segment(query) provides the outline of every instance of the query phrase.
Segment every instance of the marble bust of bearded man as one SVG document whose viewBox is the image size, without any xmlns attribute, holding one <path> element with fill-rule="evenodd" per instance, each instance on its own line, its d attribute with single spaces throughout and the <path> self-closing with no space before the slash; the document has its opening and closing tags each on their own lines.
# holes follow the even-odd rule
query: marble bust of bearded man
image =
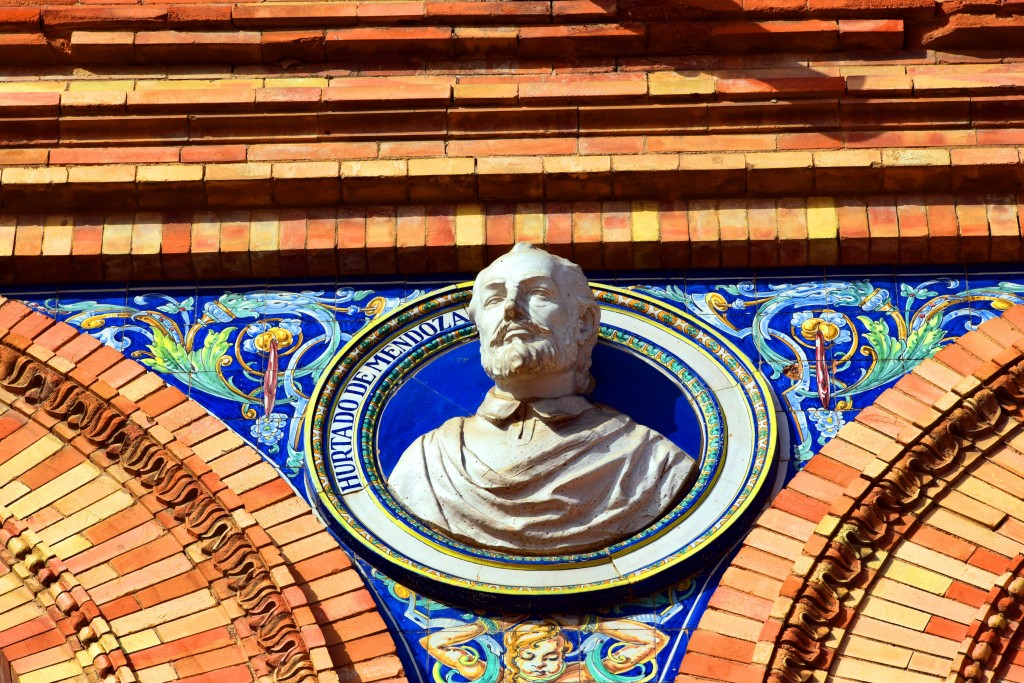
<svg viewBox="0 0 1024 683">
<path fill-rule="evenodd" d="M 591 352 L 598 338 L 600 309 L 581 269 L 577 265 L 522 242 L 477 275 L 467 313 L 479 329 L 482 367 L 495 383 L 473 416 L 453 418 L 417 439 L 404 452 L 387 481 L 394 497 L 412 514 L 448 537 L 480 547 L 531 555 L 578 553 L 608 546 L 651 525 L 678 502 L 696 471 L 695 461 L 665 437 L 612 408 L 592 403 L 584 395 L 591 388 Z"/>
</svg>

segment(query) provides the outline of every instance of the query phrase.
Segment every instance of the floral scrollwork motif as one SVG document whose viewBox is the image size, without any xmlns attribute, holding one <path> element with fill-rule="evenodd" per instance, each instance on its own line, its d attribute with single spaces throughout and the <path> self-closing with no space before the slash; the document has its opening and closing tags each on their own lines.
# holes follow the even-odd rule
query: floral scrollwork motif
<svg viewBox="0 0 1024 683">
<path fill-rule="evenodd" d="M 828 666 L 831 651 L 825 646 L 847 610 L 854 607 L 860 595 L 874 577 L 864 567 L 871 557 L 884 557 L 896 540 L 897 527 L 904 513 L 918 507 L 923 496 L 933 496 L 929 489 L 942 477 L 969 464 L 968 452 L 979 453 L 979 444 L 999 433 L 1009 411 L 1018 411 L 1024 398 L 1024 364 L 1005 368 L 1003 373 L 962 400 L 959 406 L 907 448 L 872 485 L 868 486 L 843 517 L 823 552 L 819 554 L 807 575 L 808 579 L 797 593 L 775 641 L 765 680 L 771 683 L 801 683 L 809 679 L 813 672 Z M 958 681 L 982 680 L 966 674 L 972 671 L 966 663 Z M 1015 587 L 1024 592 L 1023 578 Z"/>
<path fill-rule="evenodd" d="M 203 550 L 227 579 L 260 645 L 267 654 L 267 663 L 277 681 L 292 683 L 316 680 L 316 671 L 291 611 L 259 553 L 225 508 L 178 457 L 155 440 L 142 428 L 96 394 L 11 347 L 0 344 L 0 387 L 41 408 L 53 418 L 63 420 L 67 426 L 100 448 L 146 487 L 152 489 L 157 499 L 171 509 L 175 518 L 200 542 Z M 10 545 L 14 537 L 5 524 L 0 530 L 0 542 Z M 96 671 L 105 676 L 109 666 L 101 670 L 99 659 Z M 21 536 L 32 535 L 31 530 L 22 530 Z M 87 615 L 80 619 L 87 624 L 91 618 Z"/>
</svg>

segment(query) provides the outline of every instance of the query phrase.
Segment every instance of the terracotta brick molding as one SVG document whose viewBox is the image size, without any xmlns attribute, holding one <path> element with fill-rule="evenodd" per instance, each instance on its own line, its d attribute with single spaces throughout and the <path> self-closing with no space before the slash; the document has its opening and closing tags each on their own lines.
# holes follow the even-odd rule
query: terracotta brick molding
<svg viewBox="0 0 1024 683">
<path fill-rule="evenodd" d="M 3 300 L 0 304 L 0 595 L 0 650 L 22 681 L 50 681 L 80 676 L 121 681 L 187 679 L 233 681 L 377 681 L 401 676 L 401 665 L 373 601 L 348 558 L 287 483 L 264 460 L 204 409 L 122 354 L 19 303 Z"/>
<path fill-rule="evenodd" d="M 972 681 L 1016 667 L 1020 556 L 1024 546 L 1024 430 L 1024 307 L 1015 307 L 926 360 L 864 410 L 813 458 L 762 514 L 713 596 L 683 662 L 678 681 L 765 681 L 784 683 L 828 677 L 865 681 L 924 680 Z"/>
<path fill-rule="evenodd" d="M 0 214 L 0 283 L 119 281 L 160 278 L 181 280 L 256 277 L 475 272 L 519 241 L 528 241 L 570 258 L 589 270 L 602 269 L 952 263 L 1021 260 L 1022 209 L 1020 195 L 902 195 L 825 196 L 676 201 L 461 203 L 258 210 L 172 211 L 29 215 Z"/>
</svg>

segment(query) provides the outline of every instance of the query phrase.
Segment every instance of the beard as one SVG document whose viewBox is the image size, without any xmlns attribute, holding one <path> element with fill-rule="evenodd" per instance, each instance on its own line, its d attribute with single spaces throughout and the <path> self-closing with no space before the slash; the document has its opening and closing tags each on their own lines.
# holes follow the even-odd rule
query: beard
<svg viewBox="0 0 1024 683">
<path fill-rule="evenodd" d="M 491 342 L 481 346 L 481 363 L 487 375 L 495 380 L 519 379 L 561 372 L 575 367 L 579 353 L 578 344 L 569 332 L 561 330 L 555 332 L 528 321 L 514 323 L 515 327 L 528 329 L 534 336 L 529 339 L 514 338 L 506 341 L 505 337 L 511 324 L 507 323 L 497 330 Z"/>
</svg>

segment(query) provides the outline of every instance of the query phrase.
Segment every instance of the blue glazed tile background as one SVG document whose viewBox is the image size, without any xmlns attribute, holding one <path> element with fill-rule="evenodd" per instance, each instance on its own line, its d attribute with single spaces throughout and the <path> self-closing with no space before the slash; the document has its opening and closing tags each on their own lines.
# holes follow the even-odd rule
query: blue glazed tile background
<svg viewBox="0 0 1024 683">
<path fill-rule="evenodd" d="M 932 267 L 900 270 L 808 269 L 781 271 L 692 271 L 686 275 L 591 273 L 592 280 L 637 289 L 702 318 L 757 363 L 777 395 L 789 429 L 785 479 L 789 478 L 848 421 L 923 359 L 1012 304 L 1024 302 L 1024 275 L 1018 267 L 962 269 Z M 9 290 L 2 292 L 87 332 L 150 367 L 237 431 L 302 492 L 302 416 L 308 397 L 333 356 L 353 334 L 375 318 L 432 289 L 468 279 L 456 276 L 441 280 L 404 280 L 190 284 L 141 283 L 122 287 Z M 580 629 L 570 617 L 557 627 L 572 648 L 566 656 L 567 670 L 618 683 L 674 679 L 689 638 L 732 555 L 731 550 L 668 590 L 593 613 L 595 627 Z M 357 559 L 399 645 L 409 679 L 437 683 L 497 683 L 442 664 L 424 646 L 423 639 L 433 633 L 479 623 L 484 631 L 507 615 L 483 614 L 414 594 Z M 450 377 L 445 398 L 424 386 L 415 397 L 418 423 L 399 419 L 400 405 L 382 417 L 382 434 L 395 443 L 407 442 L 452 415 L 471 411 L 489 384 L 467 346 L 467 377 Z M 638 641 L 659 630 L 667 639 L 656 655 L 616 675 L 600 671 L 608 648 L 622 642 L 600 630 L 609 624 Z M 640 404 L 648 392 L 633 382 L 637 368 L 603 367 L 597 350 L 594 371 L 601 381 L 596 397 L 615 391 L 618 399 Z M 501 670 L 505 643 L 502 633 L 481 634 L 457 646 Z M 688 451 L 699 447 L 685 431 L 686 410 L 678 407 L 651 415 L 651 426 L 676 437 Z M 516 615 L 521 628 L 540 623 L 552 614 Z M 275 388 L 273 402 L 265 401 L 264 383 Z M 270 339 L 277 348 L 276 364 L 270 351 Z"/>
</svg>

